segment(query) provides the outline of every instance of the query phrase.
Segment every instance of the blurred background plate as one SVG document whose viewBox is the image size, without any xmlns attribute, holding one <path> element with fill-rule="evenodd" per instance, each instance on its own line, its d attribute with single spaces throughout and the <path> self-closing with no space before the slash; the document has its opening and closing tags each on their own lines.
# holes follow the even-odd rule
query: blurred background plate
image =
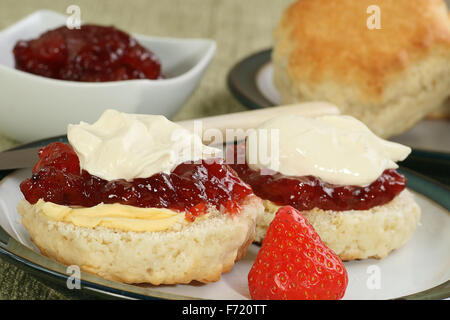
<svg viewBox="0 0 450 320">
<path fill-rule="evenodd" d="M 271 61 L 271 49 L 267 49 L 249 56 L 236 64 L 231 70 L 228 75 L 228 85 L 231 92 L 241 103 L 250 108 L 264 108 L 282 104 L 279 94 L 273 83 L 273 67 Z M 450 154 L 450 121 L 442 120 L 428 120 L 426 119 L 421 121 L 408 131 L 400 135 L 389 138 L 394 141 L 419 149 Z"/>
</svg>

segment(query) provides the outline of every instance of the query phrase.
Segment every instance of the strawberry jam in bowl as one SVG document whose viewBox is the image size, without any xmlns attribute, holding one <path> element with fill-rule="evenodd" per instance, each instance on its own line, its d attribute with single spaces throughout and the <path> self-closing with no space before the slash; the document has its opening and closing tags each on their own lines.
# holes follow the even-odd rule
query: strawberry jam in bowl
<svg viewBox="0 0 450 320">
<path fill-rule="evenodd" d="M 83 25 L 78 29 L 70 29 L 64 26 L 45 32 L 35 39 L 26 41 L 22 40 L 17 42 L 13 50 L 16 68 L 23 71 L 50 78 L 74 81 L 94 82 L 115 81 L 135 79 L 157 79 L 161 77 L 161 65 L 158 57 L 152 52 L 141 45 L 135 38 L 116 28 L 96 25 Z"/>
<path fill-rule="evenodd" d="M 0 59 L 0 80 L 2 84 L 3 93 L 0 97 L 0 126 L 2 133 L 16 141 L 24 143 L 65 134 L 68 124 L 82 121 L 93 122 L 107 109 L 112 108 L 125 113 L 136 114 L 159 114 L 171 119 L 192 94 L 198 85 L 214 55 L 216 48 L 215 42 L 209 39 L 156 37 L 147 35 L 130 34 L 113 26 L 81 25 L 81 29 L 70 30 L 64 27 L 68 16 L 45 10 L 34 13 L 2 31 L 0 35 L 0 46 L 3 50 L 3 59 Z"/>
</svg>

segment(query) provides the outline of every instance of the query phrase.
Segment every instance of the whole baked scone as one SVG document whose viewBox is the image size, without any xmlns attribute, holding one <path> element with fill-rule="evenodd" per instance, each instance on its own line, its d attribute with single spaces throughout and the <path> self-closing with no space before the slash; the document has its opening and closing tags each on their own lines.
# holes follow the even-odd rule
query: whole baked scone
<svg viewBox="0 0 450 320">
<path fill-rule="evenodd" d="M 299 0 L 290 6 L 284 13 L 279 24 L 274 33 L 274 50 L 272 56 L 274 67 L 274 82 L 285 104 L 307 101 L 324 100 L 336 104 L 342 113 L 352 115 L 365 123 L 378 135 L 385 138 L 405 131 L 426 115 L 437 109 L 450 94 L 450 21 L 446 5 L 443 0 L 357 0 L 342 0 L 338 1 L 320 0 Z M 374 5 L 379 6 L 380 29 L 368 29 L 367 22 L 375 12 L 366 9 Z"/>
<path fill-rule="evenodd" d="M 246 142 L 238 145 L 232 150 L 227 150 L 227 157 L 236 159 L 233 167 L 240 177 L 251 186 L 255 194 L 264 200 L 265 213 L 258 217 L 255 241 L 260 243 L 280 206 L 292 206 L 301 212 L 308 220 L 326 245 L 344 260 L 348 260 L 385 257 L 389 252 L 402 246 L 411 238 L 420 218 L 420 208 L 415 201 L 413 196 L 406 188 L 406 178 L 396 171 L 397 166 L 396 161 L 404 160 L 411 151 L 409 147 L 384 140 L 376 136 L 361 122 L 350 116 L 331 115 L 312 118 L 279 116 L 260 125 L 255 133 L 248 136 Z"/>
<path fill-rule="evenodd" d="M 39 154 L 40 159 L 33 169 L 32 177 L 21 182 L 21 190 L 25 197 L 18 205 L 23 224 L 30 234 L 33 242 L 47 256 L 68 265 L 78 265 L 82 270 L 105 278 L 128 283 L 174 284 L 194 281 L 207 282 L 217 281 L 245 254 L 255 235 L 256 218 L 264 209 L 261 201 L 225 162 L 216 156 L 217 149 L 204 146 L 198 136 L 161 116 L 124 114 L 108 109 L 95 124 L 68 125 L 68 137 L 70 144 L 54 143 L 42 148 Z"/>
</svg>

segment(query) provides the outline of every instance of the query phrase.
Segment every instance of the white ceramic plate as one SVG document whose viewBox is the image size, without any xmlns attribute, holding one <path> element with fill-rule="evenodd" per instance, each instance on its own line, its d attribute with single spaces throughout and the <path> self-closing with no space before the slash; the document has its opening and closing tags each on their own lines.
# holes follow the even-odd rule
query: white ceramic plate
<svg viewBox="0 0 450 320">
<path fill-rule="evenodd" d="M 133 35 L 143 46 L 151 50 L 160 58 L 165 79 L 151 80 L 135 80 L 95 83 L 58 80 L 43 77 L 20 71 L 15 69 L 12 50 L 17 40 L 26 40 L 34 38 L 48 30 L 65 24 L 68 17 L 51 11 L 43 10 L 34 13 L 0 32 L 0 130 L 5 134 L 19 141 L 25 142 L 65 134 L 67 123 L 77 123 L 81 121 L 94 122 L 106 108 L 111 108 L 130 113 L 140 113 L 161 114 L 171 118 L 193 92 L 215 53 L 216 45 L 214 41 L 205 39 L 178 39 Z"/>
<path fill-rule="evenodd" d="M 349 284 L 344 299 L 385 299 L 398 298 L 418 293 L 417 298 L 431 297 L 436 298 L 445 298 L 450 296 L 450 231 L 450 216 L 448 211 L 422 194 L 415 192 L 415 197 L 422 209 L 422 216 L 420 224 L 413 237 L 404 247 L 391 253 L 387 258 L 380 260 L 370 259 L 345 263 L 349 277 Z M 146 287 L 127 285 L 105 280 L 89 274 L 82 273 L 85 288 L 126 297 L 192 298 L 215 299 L 249 299 L 247 275 L 259 249 L 257 245 L 252 245 L 244 259 L 238 262 L 228 274 L 223 275 L 220 281 L 205 285 L 185 285 Z M 28 233 L 22 225 L 15 206 L 23 197 L 19 189 L 20 182 L 30 176 L 30 170 L 19 170 L 0 180 L 0 226 L 6 231 L 0 237 L 0 253 L 13 256 L 15 260 L 39 270 L 47 276 L 64 278 L 65 267 L 42 256 L 31 241 Z M 411 187 L 417 190 L 423 190 L 442 200 L 449 206 L 449 191 L 406 171 Z M 379 274 L 379 289 L 369 285 L 375 276 Z M 431 296 L 423 291 L 433 288 Z"/>
</svg>

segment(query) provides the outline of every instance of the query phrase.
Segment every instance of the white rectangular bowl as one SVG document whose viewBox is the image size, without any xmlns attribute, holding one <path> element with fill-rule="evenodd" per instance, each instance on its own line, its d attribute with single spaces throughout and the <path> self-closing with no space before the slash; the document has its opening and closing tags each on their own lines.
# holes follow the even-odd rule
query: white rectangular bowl
<svg viewBox="0 0 450 320">
<path fill-rule="evenodd" d="M 64 134 L 67 124 L 81 121 L 94 122 L 106 108 L 110 108 L 129 113 L 160 114 L 170 118 L 188 98 L 193 92 L 214 55 L 216 47 L 215 41 L 204 39 L 183 39 L 152 37 L 139 35 L 133 35 L 143 46 L 151 50 L 160 58 L 165 79 L 151 80 L 132 80 L 100 83 L 57 80 L 43 77 L 14 69 L 13 47 L 17 41 L 35 38 L 46 31 L 65 24 L 67 17 L 51 11 L 44 10 L 33 13 L 0 33 L 0 132 L 14 139 L 23 142 Z"/>
</svg>

